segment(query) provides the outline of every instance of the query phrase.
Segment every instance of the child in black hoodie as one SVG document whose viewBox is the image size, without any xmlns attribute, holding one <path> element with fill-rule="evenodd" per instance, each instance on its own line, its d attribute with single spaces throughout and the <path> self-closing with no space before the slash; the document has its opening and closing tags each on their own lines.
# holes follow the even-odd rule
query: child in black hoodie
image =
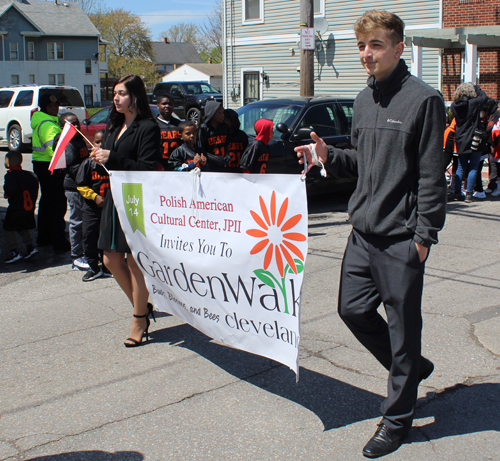
<svg viewBox="0 0 500 461">
<path fill-rule="evenodd" d="M 231 109 L 225 109 L 224 112 L 225 122 L 228 126 L 229 131 L 228 140 L 228 152 L 231 159 L 228 165 L 228 169 L 232 172 L 241 172 L 240 165 L 241 156 L 247 147 L 249 142 L 247 134 L 240 129 L 240 121 L 237 112 Z"/>
<path fill-rule="evenodd" d="M 5 166 L 7 170 L 4 180 L 4 197 L 8 199 L 8 206 L 3 226 L 8 247 L 10 254 L 4 263 L 9 264 L 19 260 L 23 257 L 17 250 L 17 237 L 16 232 L 20 235 L 27 249 L 25 259 L 29 259 L 38 252 L 37 248 L 33 245 L 30 230 L 36 228 L 35 217 L 35 206 L 38 194 L 38 179 L 32 172 L 23 170 L 22 165 L 23 157 L 21 153 L 17 152 L 7 152 L 5 159 Z"/>
<path fill-rule="evenodd" d="M 109 176 L 105 168 L 88 157 L 81 165 L 76 176 L 76 182 L 79 193 L 84 197 L 83 215 L 83 232 L 84 252 L 89 268 L 82 278 L 82 281 L 86 282 L 94 280 L 102 275 L 111 276 L 111 274 L 104 266 L 100 267 L 98 262 L 102 262 L 102 255 L 98 248 L 98 241 L 102 209 L 104 205 L 104 199 L 109 190 Z M 100 147 L 104 137 L 104 130 L 97 130 L 94 136 L 94 146 Z"/>
<path fill-rule="evenodd" d="M 255 122 L 254 127 L 256 134 L 254 141 L 249 145 L 242 155 L 240 165 L 244 173 L 257 173 L 262 174 L 266 173 L 267 163 L 269 160 L 269 150 L 268 145 L 273 136 L 273 121 L 266 119 L 260 119 Z"/>
<path fill-rule="evenodd" d="M 224 121 L 224 110 L 222 104 L 216 101 L 208 101 L 205 107 L 204 123 L 198 129 L 198 139 L 196 145 L 207 152 L 208 162 L 211 171 L 220 172 L 228 171 L 227 168 L 230 158 L 227 147 L 228 137 L 228 128 Z"/>
</svg>

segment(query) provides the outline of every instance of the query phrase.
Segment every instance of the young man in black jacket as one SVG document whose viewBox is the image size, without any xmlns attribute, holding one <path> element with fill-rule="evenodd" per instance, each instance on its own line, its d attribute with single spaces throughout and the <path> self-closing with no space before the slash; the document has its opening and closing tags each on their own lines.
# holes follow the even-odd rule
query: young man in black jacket
<svg viewBox="0 0 500 461">
<path fill-rule="evenodd" d="M 228 138 L 229 130 L 224 121 L 224 110 L 222 104 L 216 101 L 208 101 L 205 107 L 204 123 L 198 128 L 197 141 L 196 145 L 206 151 L 208 159 L 208 164 L 211 172 L 228 172 L 227 167 L 231 159 L 228 150 Z"/>
<path fill-rule="evenodd" d="M 442 147 L 445 124 L 444 104 L 437 91 L 409 73 L 406 64 L 402 59 L 404 22 L 396 15 L 383 11 L 368 11 L 354 24 L 361 63 L 369 75 L 368 85 L 355 100 L 351 141 L 354 148 L 342 150 L 328 146 L 313 132 L 314 147 L 318 157 L 325 165 L 329 174 L 337 176 L 358 175 L 357 187 L 349 202 L 349 214 L 353 229 L 349 238 L 342 265 L 338 307 L 340 316 L 356 337 L 389 372 L 388 395 L 381 406 L 382 419 L 376 432 L 363 449 L 365 457 L 374 458 L 396 451 L 412 425 L 419 383 L 433 372 L 433 363 L 421 356 L 421 301 L 425 262 L 431 245 L 437 243 L 437 233 L 443 227 L 445 219 L 446 193 Z M 296 147 L 301 164 L 307 158 L 309 170 L 313 158 L 308 146 Z M 381 302 L 385 305 L 387 323 L 377 311 Z"/>
<path fill-rule="evenodd" d="M 165 171 L 170 169 L 169 159 L 174 150 L 178 148 L 182 143 L 180 132 L 178 126 L 179 121 L 173 116 L 174 106 L 174 102 L 168 94 L 160 94 L 158 97 L 158 102 L 157 107 L 160 113 L 156 118 L 156 120 L 160 129 L 161 141 L 161 151 L 160 149 L 161 158 L 160 162 Z"/>
</svg>

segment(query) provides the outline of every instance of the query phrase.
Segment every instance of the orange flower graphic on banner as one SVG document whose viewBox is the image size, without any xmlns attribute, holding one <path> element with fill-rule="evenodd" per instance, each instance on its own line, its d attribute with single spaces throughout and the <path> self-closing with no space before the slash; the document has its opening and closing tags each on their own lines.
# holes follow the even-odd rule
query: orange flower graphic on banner
<svg viewBox="0 0 500 461">
<path fill-rule="evenodd" d="M 273 190 L 268 208 L 263 198 L 259 195 L 260 209 L 260 214 L 250 209 L 250 214 L 259 228 L 246 230 L 246 234 L 261 240 L 249 251 L 252 256 L 265 250 L 264 261 L 264 268 L 254 271 L 255 275 L 263 282 L 272 288 L 278 287 L 284 296 L 285 302 L 285 313 L 288 313 L 285 280 L 287 273 L 297 274 L 303 271 L 305 258 L 301 251 L 294 242 L 304 242 L 308 238 L 303 234 L 292 230 L 302 219 L 301 213 L 285 220 L 288 208 L 288 198 L 284 199 L 277 213 L 276 195 Z M 281 284 L 268 269 L 271 264 L 273 256 L 281 278 Z M 294 259 L 293 255 L 298 258 Z"/>
</svg>

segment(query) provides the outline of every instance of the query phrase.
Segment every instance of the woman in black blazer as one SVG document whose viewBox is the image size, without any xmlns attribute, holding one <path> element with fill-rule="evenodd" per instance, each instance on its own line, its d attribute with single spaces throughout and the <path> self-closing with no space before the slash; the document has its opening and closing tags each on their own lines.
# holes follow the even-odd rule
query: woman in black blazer
<svg viewBox="0 0 500 461">
<path fill-rule="evenodd" d="M 91 155 L 93 160 L 105 166 L 109 170 L 145 171 L 155 170 L 160 159 L 160 130 L 150 110 L 144 85 L 140 77 L 133 75 L 128 75 L 119 79 L 114 87 L 113 104 L 111 108 L 109 121 L 101 148 L 95 148 Z M 127 348 L 141 345 L 143 334 L 148 340 L 149 315 L 153 313 L 153 307 L 148 302 L 149 295 L 142 272 L 132 255 L 121 227 L 111 193 L 107 193 L 105 200 L 101 221 L 98 247 L 103 250 L 103 261 L 132 303 L 134 308 L 132 327 L 130 336 L 124 343 Z"/>
</svg>

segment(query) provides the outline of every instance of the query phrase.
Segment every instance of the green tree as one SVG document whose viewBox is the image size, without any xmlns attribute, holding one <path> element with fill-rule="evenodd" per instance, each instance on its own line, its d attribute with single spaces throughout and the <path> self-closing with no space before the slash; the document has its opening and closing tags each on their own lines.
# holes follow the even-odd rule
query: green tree
<svg viewBox="0 0 500 461">
<path fill-rule="evenodd" d="M 155 68 L 152 44 L 151 31 L 138 16 L 122 9 L 113 10 L 99 10 L 88 15 L 101 34 L 103 39 L 109 42 L 108 49 L 108 67 L 110 76 L 118 78 L 127 74 L 138 74 L 150 85 L 158 80 L 159 76 Z"/>
</svg>

